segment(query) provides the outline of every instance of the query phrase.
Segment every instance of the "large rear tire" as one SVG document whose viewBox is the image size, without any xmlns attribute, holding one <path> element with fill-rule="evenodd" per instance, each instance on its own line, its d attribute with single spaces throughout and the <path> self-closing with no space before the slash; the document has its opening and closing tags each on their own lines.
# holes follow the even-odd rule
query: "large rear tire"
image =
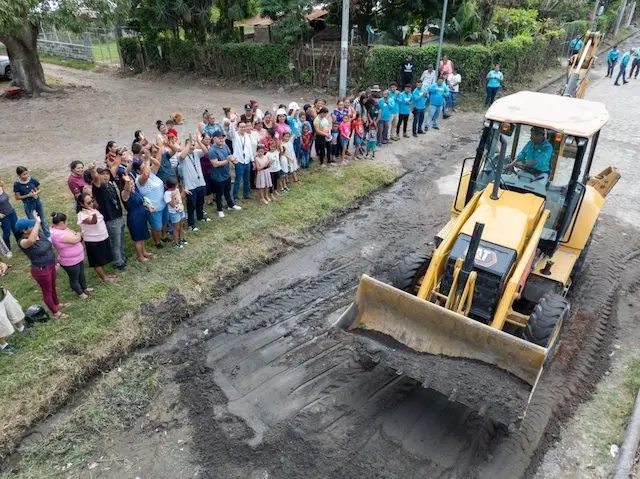
<svg viewBox="0 0 640 479">
<path fill-rule="evenodd" d="M 568 300 L 562 296 L 551 293 L 547 293 L 539 300 L 530 316 L 526 327 L 523 334 L 523 338 L 528 341 L 546 348 L 556 345 L 563 324 L 568 321 L 570 313 L 570 304 Z"/>
<path fill-rule="evenodd" d="M 415 295 L 418 291 L 423 278 L 427 270 L 431 260 L 431 255 L 419 252 L 416 252 L 409 255 L 397 264 L 393 279 L 393 286 L 404 291 Z"/>
</svg>

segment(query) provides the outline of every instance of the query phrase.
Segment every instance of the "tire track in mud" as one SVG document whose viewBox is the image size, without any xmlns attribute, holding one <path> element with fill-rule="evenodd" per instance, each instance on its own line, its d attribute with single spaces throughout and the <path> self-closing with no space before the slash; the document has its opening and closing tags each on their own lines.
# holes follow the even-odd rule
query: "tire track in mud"
<svg viewBox="0 0 640 479">
<path fill-rule="evenodd" d="M 359 277 L 364 272 L 385 280 L 399 259 L 425 245 L 444 221 L 450 198 L 438 195 L 432 179 L 439 178 L 432 161 L 419 162 L 415 170 L 322 236 L 317 272 L 307 275 L 299 270 L 298 277 L 283 283 L 277 277 L 250 304 L 198 321 L 199 326 L 208 324 L 215 331 L 207 340 L 189 341 L 183 349 L 172 354 L 171 362 L 182 366 L 176 376 L 184 405 L 188 408 L 195 431 L 194 443 L 199 461 L 211 477 L 262 477 L 265 473 L 278 478 L 309 477 L 443 477 L 462 477 L 484 459 L 502 432 L 491 421 L 408 378 L 363 359 L 328 331 L 337 314 L 353 300 Z"/>
<path fill-rule="evenodd" d="M 579 404 L 590 397 L 597 383 L 609 366 L 608 350 L 614 337 L 617 322 L 615 307 L 619 293 L 624 270 L 638 267 L 640 260 L 640 245 L 637 241 L 632 244 L 626 244 L 624 251 L 609 254 L 621 245 L 610 224 L 614 222 L 614 218 L 607 218 L 607 225 L 601 225 L 599 233 L 603 236 L 597 248 L 588 255 L 589 267 L 582 276 L 583 281 L 570 296 L 574 311 L 562 341 L 547 372 L 541 379 L 519 430 L 505 437 L 497 447 L 493 459 L 479 470 L 479 478 L 514 477 L 531 477 L 564 421 L 568 419 Z M 602 235 L 603 229 L 608 235 Z"/>
</svg>

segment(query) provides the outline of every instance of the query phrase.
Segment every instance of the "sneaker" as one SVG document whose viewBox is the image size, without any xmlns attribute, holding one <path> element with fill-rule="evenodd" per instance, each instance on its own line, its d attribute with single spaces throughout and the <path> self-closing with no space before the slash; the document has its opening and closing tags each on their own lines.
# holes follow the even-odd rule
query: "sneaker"
<svg viewBox="0 0 640 479">
<path fill-rule="evenodd" d="M 184 245 L 188 245 L 188 242 L 187 241 L 183 239 L 183 240 L 180 241 L 180 244 Z"/>
<path fill-rule="evenodd" d="M 13 255 L 11 251 L 8 251 L 5 255 L 6 257 L 10 259 L 11 257 L 12 259 Z"/>
<path fill-rule="evenodd" d="M 235 205 L 230 209 L 235 210 L 242 210 L 242 207 L 236 204 L 237 205 Z"/>
<path fill-rule="evenodd" d="M 200 220 L 198 220 L 202 223 L 210 222 L 211 220 L 210 218 L 206 217 L 204 218 Z"/>
<path fill-rule="evenodd" d="M 198 232 L 199 230 L 199 228 L 195 226 L 191 226 L 190 228 L 189 226 L 189 230 L 192 232 Z"/>
<path fill-rule="evenodd" d="M 17 347 L 13 346 L 10 344 L 6 343 L 6 345 L 4 348 L 0 349 L 0 353 L 9 354 L 15 354 L 17 351 Z"/>
<path fill-rule="evenodd" d="M 174 242 L 173 247 L 175 250 L 179 250 L 183 248 L 184 246 L 180 243 L 175 243 Z"/>
<path fill-rule="evenodd" d="M 437 126 L 433 126 L 433 129 L 438 130 L 439 130 L 439 127 Z"/>
<path fill-rule="evenodd" d="M 409 135 L 405 133 L 404 135 L 403 133 L 403 137 L 406 138 L 410 138 L 410 136 Z"/>
<path fill-rule="evenodd" d="M 222 218 L 226 216 L 225 215 L 223 211 L 218 211 L 217 213 L 218 217 Z"/>
<path fill-rule="evenodd" d="M 25 325 L 21 331 L 16 328 L 16 331 L 23 335 L 27 335 L 29 334 L 31 330 Z"/>
<path fill-rule="evenodd" d="M 290 190 L 287 185 L 286 187 L 285 185 L 284 190 L 288 192 L 290 191 Z"/>
<path fill-rule="evenodd" d="M 413 137 L 418 137 L 418 134 L 414 133 L 413 132 Z"/>
</svg>

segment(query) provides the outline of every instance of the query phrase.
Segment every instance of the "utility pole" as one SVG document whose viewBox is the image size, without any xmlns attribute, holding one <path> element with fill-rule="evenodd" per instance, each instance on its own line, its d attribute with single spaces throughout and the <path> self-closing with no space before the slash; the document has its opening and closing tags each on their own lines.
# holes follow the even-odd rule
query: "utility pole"
<svg viewBox="0 0 640 479">
<path fill-rule="evenodd" d="M 623 0 L 618 12 L 618 14 L 615 25 L 613 33 L 613 37 L 614 37 L 618 34 L 624 14 L 625 10 L 626 10 L 627 0 Z"/>
<path fill-rule="evenodd" d="M 349 0 L 343 0 L 342 5 L 341 41 L 340 63 L 339 84 L 339 94 L 341 98 L 347 95 L 347 74 L 348 56 L 349 34 L 349 12 L 350 4 Z"/>
<path fill-rule="evenodd" d="M 599 0 L 595 0 L 594 7 L 592 15 L 592 29 L 593 31 L 597 30 L 597 23 L 598 25 L 597 15 L 599 3 Z"/>
<path fill-rule="evenodd" d="M 439 41 L 437 55 L 437 60 L 435 65 L 435 69 L 439 77 L 439 64 L 441 59 L 444 34 L 446 18 L 448 6 L 448 0 L 444 0 L 444 2 L 441 22 L 439 36 Z"/>
</svg>

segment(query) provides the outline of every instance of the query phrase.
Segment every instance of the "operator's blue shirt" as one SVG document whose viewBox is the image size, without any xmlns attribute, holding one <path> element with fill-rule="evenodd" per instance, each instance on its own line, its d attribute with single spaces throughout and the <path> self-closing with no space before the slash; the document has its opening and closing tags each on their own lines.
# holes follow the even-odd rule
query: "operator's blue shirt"
<svg viewBox="0 0 640 479">
<path fill-rule="evenodd" d="M 548 173 L 550 169 L 551 160 L 553 153 L 553 147 L 546 139 L 538 145 L 536 145 L 530 139 L 517 156 L 517 161 L 530 161 L 535 160 L 536 164 L 532 167 L 543 173 Z"/>
<path fill-rule="evenodd" d="M 413 92 L 413 102 L 414 108 L 420 110 L 424 110 L 426 107 L 427 96 L 428 96 L 426 92 L 424 92 L 419 88 L 415 88 Z"/>
<path fill-rule="evenodd" d="M 429 86 L 428 90 L 430 101 L 430 105 L 437 106 L 443 106 L 445 102 L 445 97 L 449 96 L 449 91 L 448 87 L 444 84 L 440 85 L 436 83 Z"/>
<path fill-rule="evenodd" d="M 399 114 L 407 115 L 410 113 L 411 107 L 413 100 L 413 96 L 411 92 L 403 92 L 400 93 L 398 102 Z"/>
<path fill-rule="evenodd" d="M 618 60 L 619 56 L 619 50 L 615 49 L 611 49 L 608 54 L 608 60 L 612 62 L 614 62 Z"/>
<path fill-rule="evenodd" d="M 626 52 L 622 55 L 621 60 L 621 66 L 625 66 L 629 63 L 631 56 L 630 52 Z"/>
</svg>

